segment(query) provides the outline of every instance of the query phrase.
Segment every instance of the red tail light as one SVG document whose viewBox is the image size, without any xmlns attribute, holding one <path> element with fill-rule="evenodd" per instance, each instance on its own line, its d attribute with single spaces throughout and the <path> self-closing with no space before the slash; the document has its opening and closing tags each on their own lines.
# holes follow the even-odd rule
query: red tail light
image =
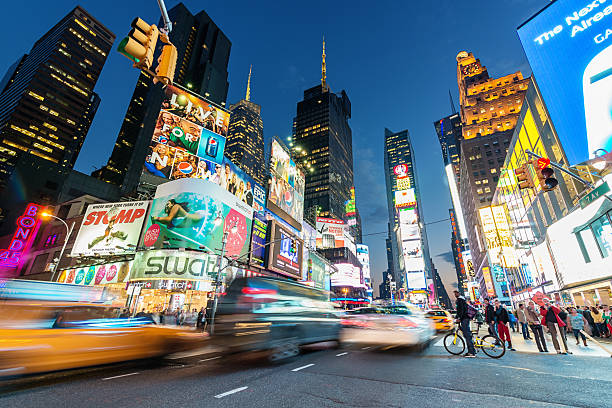
<svg viewBox="0 0 612 408">
<path fill-rule="evenodd" d="M 341 325 L 347 327 L 359 327 L 364 328 L 372 326 L 369 322 L 361 320 L 351 319 L 342 319 L 341 321 Z"/>
<path fill-rule="evenodd" d="M 248 295 L 276 295 L 277 291 L 273 289 L 268 289 L 252 287 L 243 287 L 241 291 L 243 294 Z"/>
</svg>

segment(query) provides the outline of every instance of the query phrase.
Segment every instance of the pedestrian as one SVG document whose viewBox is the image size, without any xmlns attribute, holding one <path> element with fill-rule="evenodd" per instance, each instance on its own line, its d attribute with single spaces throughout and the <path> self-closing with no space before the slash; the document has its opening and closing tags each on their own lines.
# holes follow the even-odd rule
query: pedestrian
<svg viewBox="0 0 612 408">
<path fill-rule="evenodd" d="M 497 299 L 495 301 L 495 314 L 497 323 L 497 327 L 499 335 L 499 340 L 508 342 L 508 348 L 512 351 L 516 351 L 513 347 L 509 329 L 508 325 L 510 320 L 509 315 L 504 305 Z"/>
<path fill-rule="evenodd" d="M 470 326 L 470 318 L 468 315 L 468 305 L 465 299 L 458 290 L 455 290 L 454 293 L 456 300 L 457 319 L 464 338 L 466 340 L 468 351 L 464 356 L 470 358 L 475 357 L 475 349 L 472 337 Z"/>
<path fill-rule="evenodd" d="M 605 338 L 609 337 L 607 323 L 606 319 L 606 315 L 604 314 L 604 310 L 605 310 L 603 305 L 600 305 L 598 310 L 600 314 L 602 322 L 599 326 L 599 329 L 601 337 Z"/>
<path fill-rule="evenodd" d="M 584 334 L 581 330 L 583 330 L 587 323 L 587 322 L 583 315 L 577 312 L 576 308 L 570 308 L 570 314 L 568 318 L 569 327 L 572 331 L 576 339 L 576 345 L 579 345 L 579 334 L 583 341 L 584 346 L 587 347 L 587 343 L 586 338 Z"/>
<path fill-rule="evenodd" d="M 540 314 L 542 317 L 542 325 L 548 328 L 552 338 L 553 344 L 558 354 L 567 354 L 567 344 L 565 338 L 561 334 L 561 332 L 558 328 L 567 326 L 559 317 L 560 309 L 550 303 L 549 298 L 543 297 L 543 304 L 540 308 Z M 564 344 L 564 351 L 561 351 L 558 338 L 560 336 Z"/>
<path fill-rule="evenodd" d="M 518 328 L 517 319 L 515 315 L 512 312 L 508 311 L 507 311 L 509 319 L 509 325 L 513 332 L 518 332 Z"/>
<path fill-rule="evenodd" d="M 595 326 L 594 322 L 593 317 L 588 306 L 584 306 L 582 312 L 582 313 L 586 320 L 589 326 L 587 329 L 587 333 L 588 333 L 593 336 L 596 337 L 596 332 L 597 328 Z"/>
<path fill-rule="evenodd" d="M 602 337 L 603 335 L 602 330 L 603 322 L 603 318 L 597 307 L 592 306 L 591 309 L 591 314 L 594 322 L 593 329 L 594 336 L 598 337 Z"/>
<path fill-rule="evenodd" d="M 555 304 L 559 310 L 560 310 L 558 314 L 560 319 L 567 325 L 563 327 L 559 327 L 560 332 L 564 340 L 565 344 L 567 344 L 567 327 L 568 323 L 569 315 L 568 311 L 559 303 Z M 569 350 L 568 351 L 566 346 L 567 353 L 569 354 L 573 354 Z"/>
<path fill-rule="evenodd" d="M 198 313 L 197 315 L 196 328 L 199 329 L 200 329 L 203 324 L 202 319 L 204 315 L 204 308 L 202 307 Z"/>
<path fill-rule="evenodd" d="M 603 311 L 602 315 L 607 331 L 607 336 L 605 336 L 609 338 L 612 337 L 612 311 L 610 310 L 610 306 L 607 305 L 603 306 Z"/>
<path fill-rule="evenodd" d="M 527 321 L 526 309 L 523 303 L 520 303 L 516 312 L 517 312 L 517 318 L 519 323 L 521 327 L 522 334 L 525 340 L 530 340 L 531 338 L 529 334 L 529 327 Z"/>
<path fill-rule="evenodd" d="M 496 327 L 495 316 L 495 309 L 488 298 L 484 299 L 485 309 L 485 320 L 488 325 L 488 330 L 489 334 L 497 338 L 498 336 Z"/>
<path fill-rule="evenodd" d="M 544 337 L 543 330 L 539 314 L 535 308 L 535 303 L 532 301 L 530 301 L 525 311 L 527 322 L 533 333 L 539 352 L 548 352 L 547 345 Z"/>
</svg>

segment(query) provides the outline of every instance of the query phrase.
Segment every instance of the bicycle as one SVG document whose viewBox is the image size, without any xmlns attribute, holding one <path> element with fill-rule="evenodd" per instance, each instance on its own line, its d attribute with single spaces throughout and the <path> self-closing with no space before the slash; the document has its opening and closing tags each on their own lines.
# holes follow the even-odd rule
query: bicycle
<svg viewBox="0 0 612 408">
<path fill-rule="evenodd" d="M 500 358 L 505 354 L 506 348 L 503 341 L 500 340 L 496 337 L 489 334 L 481 337 L 478 334 L 481 324 L 479 323 L 476 332 L 472 332 L 473 336 L 473 340 L 476 352 L 480 349 L 488 356 L 492 358 Z M 466 342 L 462 335 L 459 334 L 460 330 L 456 324 L 454 331 L 446 335 L 443 342 L 446 350 L 451 354 L 456 355 L 460 355 L 464 353 L 466 348 Z"/>
</svg>

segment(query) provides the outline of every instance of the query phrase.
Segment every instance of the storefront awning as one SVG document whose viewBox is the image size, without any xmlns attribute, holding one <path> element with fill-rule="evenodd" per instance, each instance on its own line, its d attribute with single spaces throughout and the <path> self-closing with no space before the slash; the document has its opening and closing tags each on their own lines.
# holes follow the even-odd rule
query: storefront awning
<svg viewBox="0 0 612 408">
<path fill-rule="evenodd" d="M 608 199 L 604 199 L 600 206 L 593 216 L 586 222 L 579 226 L 573 229 L 572 233 L 577 233 L 589 227 L 589 225 L 599 218 L 603 215 L 612 210 L 612 201 Z"/>
</svg>

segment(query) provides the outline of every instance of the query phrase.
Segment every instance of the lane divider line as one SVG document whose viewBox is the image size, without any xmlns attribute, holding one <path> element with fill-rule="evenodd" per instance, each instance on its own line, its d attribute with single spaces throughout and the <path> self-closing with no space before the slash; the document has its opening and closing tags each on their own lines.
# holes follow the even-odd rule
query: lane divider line
<svg viewBox="0 0 612 408">
<path fill-rule="evenodd" d="M 213 360 L 221 358 L 223 356 L 215 356 L 217 357 L 213 357 L 199 360 L 199 362 L 204 362 Z"/>
<path fill-rule="evenodd" d="M 249 386 L 243 386 L 245 387 L 240 387 L 214 396 L 214 398 L 215 398 L 219 399 L 229 395 L 243 391 L 249 388 L 247 387 Z"/>
<path fill-rule="evenodd" d="M 296 372 L 301 370 L 315 365 L 314 363 L 310 363 L 312 364 L 308 364 L 291 370 L 292 372 Z"/>
<path fill-rule="evenodd" d="M 139 372 L 133 372 L 135 373 L 131 373 L 120 375 L 104 378 L 101 380 L 104 381 L 118 378 L 125 377 L 139 374 Z"/>
<path fill-rule="evenodd" d="M 348 354 L 348 352 L 344 352 L 342 353 L 336 354 L 336 357 L 343 356 Z"/>
<path fill-rule="evenodd" d="M 363 347 L 360 349 L 365 350 L 369 349 L 372 347 L 370 346 L 365 346 L 367 347 Z"/>
</svg>

